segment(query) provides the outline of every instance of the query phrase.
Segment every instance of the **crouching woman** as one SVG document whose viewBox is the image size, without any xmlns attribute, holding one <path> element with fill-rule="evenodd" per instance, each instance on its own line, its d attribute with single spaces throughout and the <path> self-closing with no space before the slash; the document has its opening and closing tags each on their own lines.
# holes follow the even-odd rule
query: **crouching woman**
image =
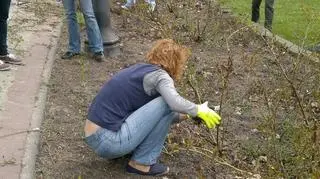
<svg viewBox="0 0 320 179">
<path fill-rule="evenodd" d="M 132 154 L 131 158 L 126 167 L 127 172 L 135 174 L 157 176 L 165 174 L 169 172 L 169 167 L 159 163 L 158 160 L 171 124 L 179 120 L 180 114 L 185 114 L 192 117 L 199 117 L 208 128 L 214 128 L 220 121 L 220 116 L 211 109 L 207 107 L 207 103 L 199 105 L 185 99 L 178 94 L 174 85 L 174 80 L 179 80 L 183 71 L 189 55 L 188 49 L 179 45 L 172 40 L 167 39 L 157 41 L 153 48 L 147 54 L 147 63 L 141 63 L 133 65 L 118 72 L 110 80 L 106 82 L 92 102 L 88 114 L 85 126 L 86 143 L 100 156 L 109 159 L 117 158 L 128 154 Z"/>
</svg>

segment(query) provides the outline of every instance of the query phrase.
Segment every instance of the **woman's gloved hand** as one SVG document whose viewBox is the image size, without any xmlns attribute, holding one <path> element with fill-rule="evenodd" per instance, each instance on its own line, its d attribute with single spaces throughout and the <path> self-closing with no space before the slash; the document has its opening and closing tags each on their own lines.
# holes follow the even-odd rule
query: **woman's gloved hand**
<svg viewBox="0 0 320 179">
<path fill-rule="evenodd" d="M 213 128 L 217 125 L 220 124 L 221 117 L 214 111 L 208 107 L 208 102 L 206 102 L 202 104 L 197 106 L 198 111 L 197 113 L 197 117 L 201 118 L 202 120 L 209 129 Z"/>
</svg>

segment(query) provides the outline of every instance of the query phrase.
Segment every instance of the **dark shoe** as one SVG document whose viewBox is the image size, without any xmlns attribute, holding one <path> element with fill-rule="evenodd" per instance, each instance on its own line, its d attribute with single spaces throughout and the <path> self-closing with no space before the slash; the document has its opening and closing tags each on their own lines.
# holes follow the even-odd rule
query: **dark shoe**
<svg viewBox="0 0 320 179">
<path fill-rule="evenodd" d="M 79 53 L 77 53 L 68 51 L 60 57 L 63 59 L 70 59 L 75 56 L 79 55 Z"/>
<path fill-rule="evenodd" d="M 150 166 L 150 168 L 149 172 L 144 172 L 136 169 L 132 167 L 128 164 L 127 163 L 126 170 L 127 172 L 133 174 L 145 175 L 154 176 L 159 176 L 167 174 L 169 171 L 169 167 L 166 166 L 162 164 L 157 163 L 155 164 Z"/>
<path fill-rule="evenodd" d="M 95 52 L 93 56 L 93 57 L 96 61 L 101 62 L 105 61 L 105 59 L 104 55 L 102 51 L 98 52 Z"/>
<path fill-rule="evenodd" d="M 16 58 L 13 54 L 6 54 L 8 55 L 0 56 L 0 60 L 1 60 L 6 63 L 17 65 L 21 65 L 23 64 L 21 60 Z"/>
<path fill-rule="evenodd" d="M 11 69 L 10 65 L 6 64 L 2 61 L 0 59 L 0 71 L 7 71 Z"/>
<path fill-rule="evenodd" d="M 265 26 L 265 28 L 271 32 L 272 32 L 272 27 L 270 26 Z"/>
<path fill-rule="evenodd" d="M 320 50 L 320 44 L 318 44 L 307 48 L 307 50 L 311 51 L 312 52 L 318 52 L 319 54 Z"/>
</svg>

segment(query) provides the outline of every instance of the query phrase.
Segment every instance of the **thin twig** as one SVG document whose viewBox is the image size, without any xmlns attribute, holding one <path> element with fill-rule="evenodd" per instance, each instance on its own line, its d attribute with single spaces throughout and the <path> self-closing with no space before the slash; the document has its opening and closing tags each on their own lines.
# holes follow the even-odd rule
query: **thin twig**
<svg viewBox="0 0 320 179">
<path fill-rule="evenodd" d="M 195 148 L 191 149 L 183 148 L 179 148 L 180 150 L 191 151 L 205 156 L 208 157 L 208 158 L 213 160 L 217 163 L 221 165 L 227 166 L 231 168 L 236 171 L 240 172 L 241 173 L 245 173 L 249 175 L 254 176 L 254 174 L 250 172 L 240 169 L 230 164 L 225 161 L 222 160 L 224 159 L 218 160 L 217 158 L 213 158 L 213 157 L 209 155 L 204 153 L 205 152 L 200 151 Z M 213 152 L 207 149 L 206 148 L 205 151 L 211 153 L 209 154 L 213 154 Z M 203 149 L 204 150 L 203 148 L 200 149 Z"/>
<path fill-rule="evenodd" d="M 296 99 L 298 103 L 299 108 L 303 116 L 306 127 L 307 126 L 309 125 L 306 114 L 305 113 L 300 97 L 299 98 L 297 90 L 293 82 L 288 76 L 282 65 L 276 60 L 276 62 L 279 67 L 280 68 L 283 75 L 287 81 L 290 85 L 291 90 L 292 89 L 294 96 Z"/>
<path fill-rule="evenodd" d="M 229 55 L 228 60 L 227 66 L 226 68 L 227 72 L 225 76 L 223 78 L 223 87 L 222 92 L 220 98 L 220 108 L 219 113 L 220 117 L 222 115 L 223 103 L 225 97 L 224 97 L 226 94 L 227 89 L 228 91 L 228 86 L 230 74 L 232 73 L 233 69 L 233 61 L 231 51 L 229 45 L 229 41 L 233 35 L 234 35 L 239 32 L 243 30 L 243 29 L 247 29 L 247 26 L 245 26 L 233 32 L 226 38 L 226 42 L 228 54 Z M 218 124 L 217 129 L 216 136 L 217 146 L 219 154 L 220 155 L 222 154 L 220 149 L 219 134 L 219 126 Z"/>
<path fill-rule="evenodd" d="M 188 82 L 191 87 L 193 90 L 198 100 L 198 103 L 201 104 L 202 103 L 201 96 L 198 90 L 194 85 L 192 81 L 194 81 L 190 78 L 192 78 L 192 75 L 189 74 L 188 77 Z"/>
<path fill-rule="evenodd" d="M 214 161 L 222 165 L 228 166 L 229 167 L 241 173 L 245 173 L 249 175 L 254 176 L 254 174 L 250 172 L 243 170 L 240 169 L 224 161 L 221 161 L 217 159 L 214 159 Z"/>
<path fill-rule="evenodd" d="M 162 148 L 164 149 L 163 153 L 164 153 L 172 157 L 173 157 L 173 155 L 169 153 L 169 152 L 165 146 Z"/>
<path fill-rule="evenodd" d="M 299 96 L 296 88 L 292 80 L 288 77 L 287 73 L 283 67 L 280 63 L 278 59 L 279 59 L 280 55 L 276 55 L 276 54 L 273 50 L 273 49 L 269 43 L 267 43 L 267 45 L 269 49 L 274 57 L 274 59 L 276 63 L 279 67 L 280 68 L 283 75 L 289 84 L 294 94 L 294 96 L 296 99 L 297 100 L 300 111 L 302 113 L 304 120 L 306 126 L 308 126 L 308 120 L 303 107 L 301 100 Z M 298 57 L 299 59 L 299 56 Z"/>
<path fill-rule="evenodd" d="M 191 79 L 192 77 L 192 76 L 190 73 L 188 76 L 188 82 L 191 87 L 193 90 L 195 94 L 198 99 L 198 103 L 200 104 L 202 103 L 202 99 L 200 94 L 197 88 L 194 86 L 192 81 L 195 81 Z M 217 144 L 217 140 L 213 140 L 215 139 L 212 131 L 211 130 L 207 131 L 209 132 L 211 140 L 214 141 L 216 141 Z M 215 142 L 210 142 L 213 143 Z"/>
<path fill-rule="evenodd" d="M 0 140 L 2 138 L 6 138 L 7 137 L 16 135 L 25 133 L 34 132 L 40 132 L 40 129 L 39 128 L 35 128 L 30 130 L 25 130 L 21 131 L 8 134 L 7 134 L 0 136 Z"/>
<path fill-rule="evenodd" d="M 51 148 L 49 143 L 45 141 L 44 142 L 44 143 L 47 147 L 47 149 L 46 149 L 50 158 L 52 164 L 54 164 L 55 163 L 53 159 L 53 157 L 51 153 Z"/>
<path fill-rule="evenodd" d="M 228 89 L 229 79 L 231 74 L 233 70 L 233 62 L 232 57 L 230 51 L 227 53 L 230 53 L 229 56 L 226 68 L 226 72 L 225 76 L 223 76 L 222 92 L 220 98 L 219 106 L 220 106 L 219 112 L 218 112 L 221 117 L 222 114 L 224 101 L 225 97 L 228 93 Z M 218 124 L 217 129 L 216 136 L 217 146 L 219 153 L 220 156 L 222 154 L 220 149 L 219 134 L 220 129 Z"/>
<path fill-rule="evenodd" d="M 207 28 L 210 21 L 212 21 L 212 10 L 211 1 L 209 1 L 207 7 L 208 7 L 207 10 L 207 14 L 206 21 L 201 33 L 200 32 L 201 36 L 205 33 L 205 31 Z"/>
<path fill-rule="evenodd" d="M 227 37 L 226 42 L 227 47 L 227 51 L 230 52 L 229 44 L 229 40 L 232 36 L 246 28 L 248 27 L 246 26 L 243 27 L 233 32 Z"/>
</svg>

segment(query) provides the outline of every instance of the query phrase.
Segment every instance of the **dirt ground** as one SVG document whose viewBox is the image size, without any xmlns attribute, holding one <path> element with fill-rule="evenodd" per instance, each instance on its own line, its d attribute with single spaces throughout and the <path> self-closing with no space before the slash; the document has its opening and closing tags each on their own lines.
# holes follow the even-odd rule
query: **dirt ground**
<svg viewBox="0 0 320 179">
<path fill-rule="evenodd" d="M 198 125 L 191 121 L 186 121 L 173 126 L 160 159 L 164 163 L 170 166 L 171 172 L 165 178 L 248 178 L 253 176 L 246 172 L 258 173 L 252 163 L 252 159 L 241 152 L 242 145 L 250 138 L 259 138 L 256 122 L 262 117 L 258 114 L 264 109 L 257 109 L 264 101 L 262 96 L 257 95 L 260 89 L 258 78 L 275 86 L 278 80 L 271 80 L 271 76 L 266 73 L 269 69 L 271 54 L 263 38 L 257 35 L 237 21 L 227 12 L 215 5 L 213 20 L 208 28 L 215 27 L 210 34 L 201 37 L 187 33 L 185 29 L 176 29 L 171 35 L 192 49 L 192 56 L 183 80 L 176 85 L 182 95 L 195 102 L 208 100 L 211 106 L 217 106 L 223 103 L 222 110 L 223 124 L 220 128 L 220 140 L 219 150 L 221 155 L 218 157 L 216 130 L 209 131 L 202 125 Z M 161 38 L 170 36 L 165 29 L 160 30 L 154 24 L 160 16 L 142 17 L 139 10 L 133 10 L 129 12 L 120 12 L 117 8 L 120 4 L 113 0 L 112 20 L 113 26 L 121 40 L 121 55 L 113 58 L 109 58 L 103 63 L 98 63 L 93 60 L 85 53 L 78 58 L 70 60 L 63 60 L 59 57 L 67 48 L 67 33 L 65 28 L 61 37 L 49 86 L 45 116 L 43 120 L 39 155 L 37 160 L 36 169 L 37 178 L 150 178 L 125 174 L 124 166 L 128 160 L 127 156 L 114 160 L 106 160 L 98 157 L 85 145 L 83 138 L 83 128 L 88 106 L 104 82 L 110 78 L 117 71 L 131 64 L 144 61 L 145 54 L 155 40 Z M 171 7 L 160 0 L 157 10 L 160 14 Z M 204 7 L 194 4 L 198 11 L 205 11 Z M 281 55 L 281 59 L 290 59 L 292 55 Z M 162 26 L 169 28 L 171 22 Z M 231 49 L 229 54 L 227 48 Z M 282 51 L 276 48 L 277 52 Z M 254 177 L 259 178 L 259 174 Z"/>
</svg>

